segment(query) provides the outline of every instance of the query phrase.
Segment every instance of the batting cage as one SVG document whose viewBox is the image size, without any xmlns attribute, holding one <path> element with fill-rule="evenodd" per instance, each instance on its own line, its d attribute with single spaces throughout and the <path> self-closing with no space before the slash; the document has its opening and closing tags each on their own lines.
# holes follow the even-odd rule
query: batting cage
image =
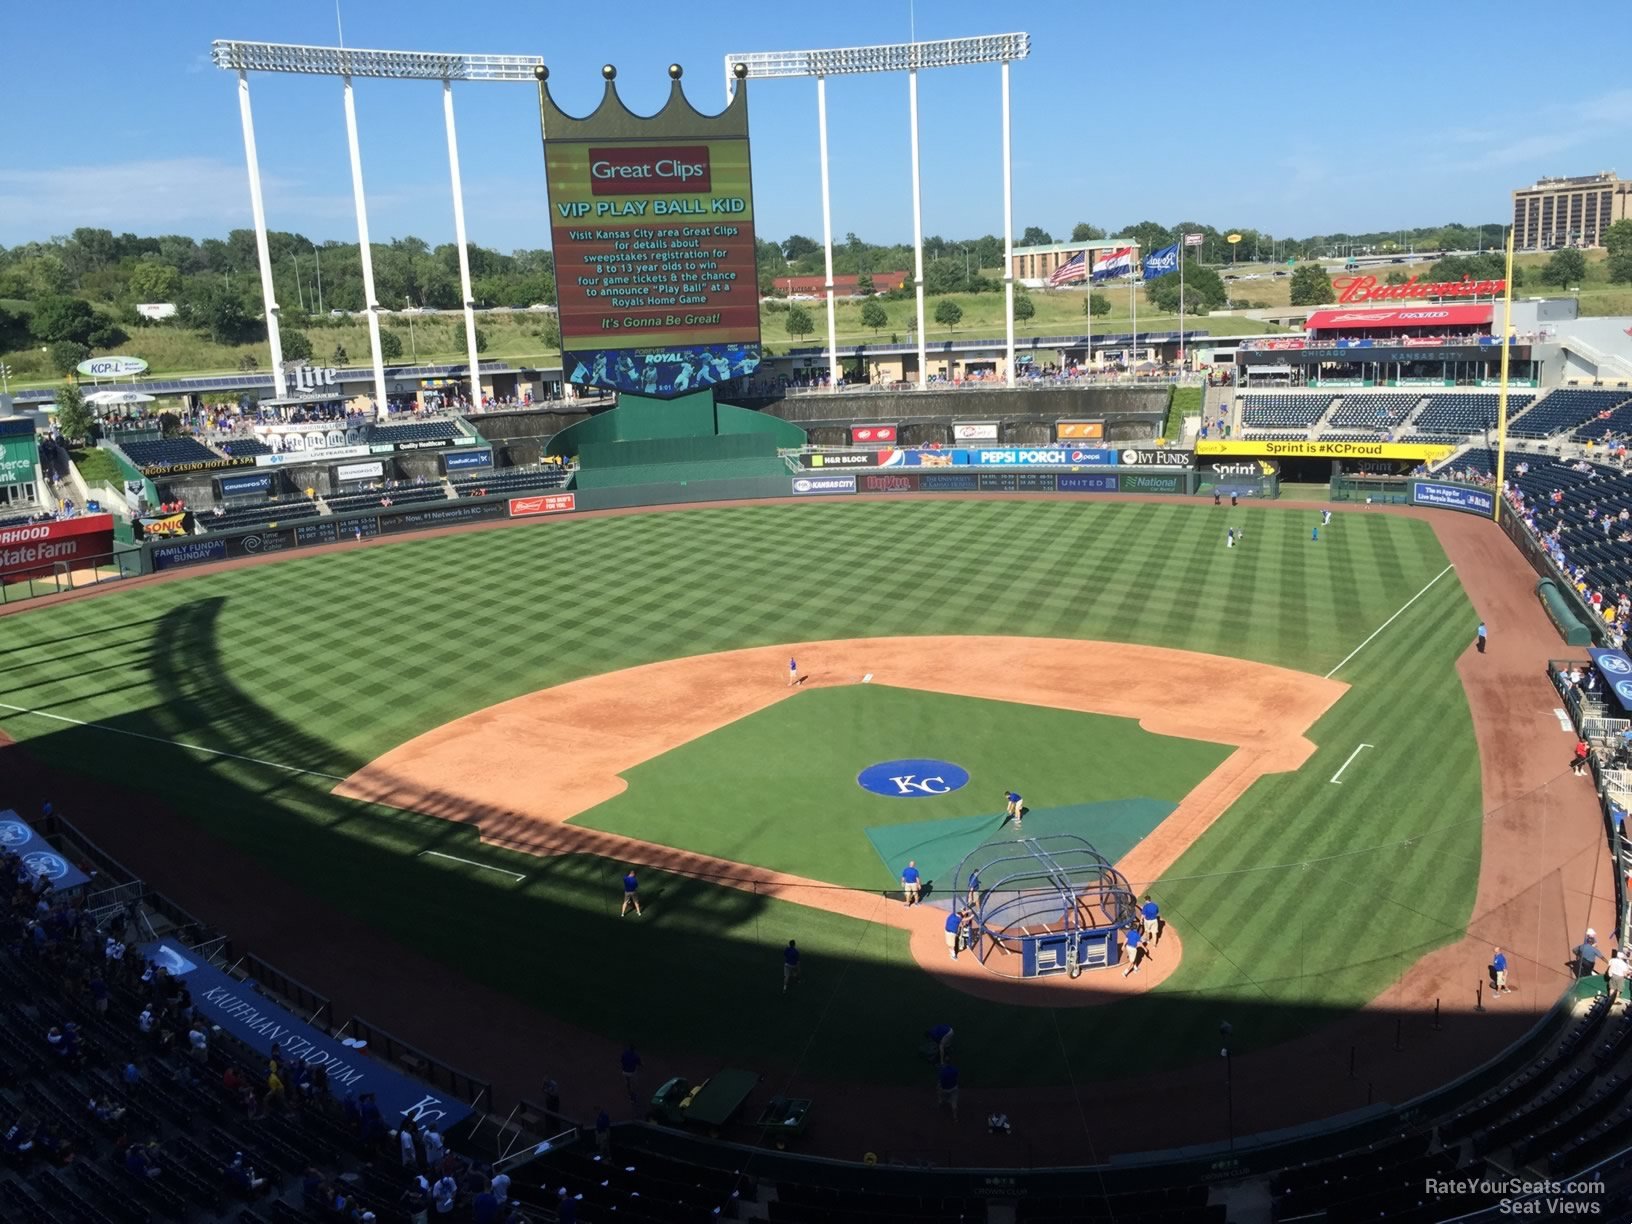
<svg viewBox="0 0 1632 1224">
<path fill-rule="evenodd" d="M 972 875 L 979 881 L 963 899 L 973 911 L 971 948 L 985 967 L 1008 977 L 1035 977 L 1064 972 L 1075 978 L 1081 971 L 1115 965 L 1121 955 L 1121 933 L 1139 918 L 1135 895 L 1125 878 L 1086 839 L 1062 834 L 983 844 L 964 858 L 955 877 L 967 887 Z"/>
</svg>

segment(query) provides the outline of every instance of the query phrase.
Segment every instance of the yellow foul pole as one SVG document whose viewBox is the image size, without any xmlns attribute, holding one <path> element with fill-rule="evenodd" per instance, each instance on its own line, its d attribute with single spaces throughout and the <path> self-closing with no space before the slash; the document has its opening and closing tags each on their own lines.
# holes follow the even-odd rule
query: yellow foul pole
<svg viewBox="0 0 1632 1224">
<path fill-rule="evenodd" d="M 1495 478 L 1496 494 L 1493 500 L 1493 520 L 1499 523 L 1503 499 L 1507 437 L 1508 393 L 1512 327 L 1513 274 L 1515 227 L 1510 226 L 1507 239 L 1504 290 L 1504 304 L 1500 369 L 1500 385 L 1498 401 L 1498 446 Z"/>
</svg>

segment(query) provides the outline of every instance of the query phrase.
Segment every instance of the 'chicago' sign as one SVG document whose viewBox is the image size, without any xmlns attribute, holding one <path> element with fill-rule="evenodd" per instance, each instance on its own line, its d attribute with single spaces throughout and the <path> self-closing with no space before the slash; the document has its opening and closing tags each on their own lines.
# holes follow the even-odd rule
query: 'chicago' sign
<svg viewBox="0 0 1632 1224">
<path fill-rule="evenodd" d="M 1505 292 L 1506 280 L 1474 280 L 1467 276 L 1458 282 L 1423 283 L 1415 275 L 1404 283 L 1392 285 L 1380 284 L 1374 275 L 1336 279 L 1333 283 L 1339 304 L 1381 301 L 1401 301 L 1431 298 L 1496 296 Z"/>
</svg>

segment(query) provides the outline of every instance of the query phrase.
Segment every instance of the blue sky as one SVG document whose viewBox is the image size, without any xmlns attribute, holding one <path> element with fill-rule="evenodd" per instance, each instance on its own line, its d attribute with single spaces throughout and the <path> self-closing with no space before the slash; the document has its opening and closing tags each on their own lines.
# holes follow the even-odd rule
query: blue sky
<svg viewBox="0 0 1632 1224">
<path fill-rule="evenodd" d="M 1532 5 L 1500 0 L 1476 6 L 1382 0 L 1360 7 L 1273 1 L 1232 10 L 1190 0 L 1104 6 L 1046 0 L 1020 5 L 924 0 L 856 0 L 789 6 L 761 0 L 463 0 L 341 0 L 348 46 L 542 54 L 563 105 L 587 112 L 600 96 L 599 65 L 615 62 L 623 96 L 637 112 L 655 110 L 667 92 L 666 64 L 683 63 L 691 97 L 705 110 L 722 105 L 725 53 L 885 42 L 957 36 L 1027 29 L 1033 55 L 1013 68 L 1016 233 L 1034 223 L 1061 234 L 1079 219 L 1114 228 L 1149 217 L 1298 234 L 1498 220 L 1509 210 L 1508 191 L 1541 175 L 1605 171 L 1632 148 L 1632 91 L 1616 39 L 1548 30 Z M 334 0 L 19 3 L 6 15 L 6 62 L 29 77 L 15 89 L 0 141 L 0 244 L 11 245 L 85 226 L 216 236 L 251 223 L 233 78 L 208 63 L 210 40 L 221 37 L 332 44 L 337 36 Z M 322 238 L 356 240 L 338 81 L 277 75 L 251 79 L 269 225 Z M 924 72 L 920 95 L 926 232 L 961 237 L 1002 230 L 997 67 Z M 436 243 L 453 237 L 438 85 L 360 80 L 356 91 L 374 240 L 412 233 Z M 456 86 L 469 232 L 475 242 L 504 249 L 548 244 L 536 103 L 526 85 Z M 872 241 L 911 240 L 906 79 L 874 76 L 829 82 L 835 239 L 852 230 Z M 750 90 L 758 230 L 762 236 L 821 235 L 814 82 L 756 82 Z"/>
</svg>

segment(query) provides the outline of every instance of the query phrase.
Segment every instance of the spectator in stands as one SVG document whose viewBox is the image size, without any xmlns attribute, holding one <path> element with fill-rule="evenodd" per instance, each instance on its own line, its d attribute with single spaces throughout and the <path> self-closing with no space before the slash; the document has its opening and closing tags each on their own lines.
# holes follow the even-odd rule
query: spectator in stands
<svg viewBox="0 0 1632 1224">
<path fill-rule="evenodd" d="M 416 1143 L 417 1126 L 412 1119 L 405 1118 L 401 1127 L 396 1133 L 399 1147 L 400 1163 L 402 1167 L 416 1170 L 422 1166 Z"/>
<path fill-rule="evenodd" d="M 128 1173 L 139 1179 L 157 1179 L 163 1172 L 158 1162 L 156 1149 L 146 1144 L 137 1143 L 129 1146 L 126 1151 L 125 1166 Z"/>
<path fill-rule="evenodd" d="M 636 1080 L 642 1061 L 632 1042 L 628 1042 L 625 1049 L 620 1056 L 620 1066 L 628 1097 L 631 1102 L 637 1101 Z"/>
<path fill-rule="evenodd" d="M 499 1218 L 499 1201 L 484 1178 L 483 1186 L 472 1199 L 472 1224 L 496 1224 Z"/>
<path fill-rule="evenodd" d="M 1627 961 L 1625 948 L 1616 948 L 1610 957 L 1605 974 L 1607 990 L 1611 1005 L 1618 1001 L 1629 976 L 1632 976 L 1632 965 Z"/>
<path fill-rule="evenodd" d="M 194 1021 L 190 1027 L 188 1034 L 189 1047 L 188 1052 L 192 1060 L 202 1066 L 207 1066 L 209 1061 L 209 1045 L 208 1036 L 201 1021 Z"/>
<path fill-rule="evenodd" d="M 610 1155 L 610 1138 L 611 1120 L 605 1109 L 597 1105 L 594 1128 L 597 1151 L 604 1157 Z"/>
<path fill-rule="evenodd" d="M 493 1176 L 490 1183 L 490 1188 L 497 1202 L 501 1208 L 508 1202 L 511 1179 L 509 1175 L 501 1172 Z"/>
<path fill-rule="evenodd" d="M 435 1124 L 431 1122 L 424 1130 L 421 1137 L 424 1149 L 426 1167 L 436 1171 L 442 1166 L 446 1152 L 443 1138 Z"/>
<path fill-rule="evenodd" d="M 246 1160 L 242 1152 L 236 1152 L 232 1160 L 224 1171 L 225 1180 L 247 1199 L 264 1192 L 267 1183 Z"/>
<path fill-rule="evenodd" d="M 107 1127 L 115 1125 L 122 1119 L 125 1113 L 125 1108 L 113 1104 L 105 1098 L 93 1095 L 87 1102 L 86 1111 L 87 1115 L 99 1124 Z"/>
<path fill-rule="evenodd" d="M 958 1068 L 950 1062 L 945 1062 L 937 1070 L 937 1105 L 950 1105 L 953 1121 L 957 1122 L 959 1089 L 959 1075 Z"/>
<path fill-rule="evenodd" d="M 457 1201 L 458 1189 L 456 1180 L 450 1175 L 444 1175 L 435 1182 L 432 1188 L 432 1198 L 437 1214 L 443 1216 L 452 1214 Z"/>
<path fill-rule="evenodd" d="M 1582 943 L 1575 949 L 1576 963 L 1576 978 L 1582 979 L 1596 974 L 1598 961 L 1608 959 L 1596 943 L 1596 931 L 1589 928 Z"/>
<path fill-rule="evenodd" d="M 285 1084 L 275 1063 L 268 1073 L 265 1084 L 266 1090 L 261 1102 L 261 1116 L 269 1115 L 275 1105 L 281 1111 L 287 1111 L 287 1101 Z"/>
</svg>

